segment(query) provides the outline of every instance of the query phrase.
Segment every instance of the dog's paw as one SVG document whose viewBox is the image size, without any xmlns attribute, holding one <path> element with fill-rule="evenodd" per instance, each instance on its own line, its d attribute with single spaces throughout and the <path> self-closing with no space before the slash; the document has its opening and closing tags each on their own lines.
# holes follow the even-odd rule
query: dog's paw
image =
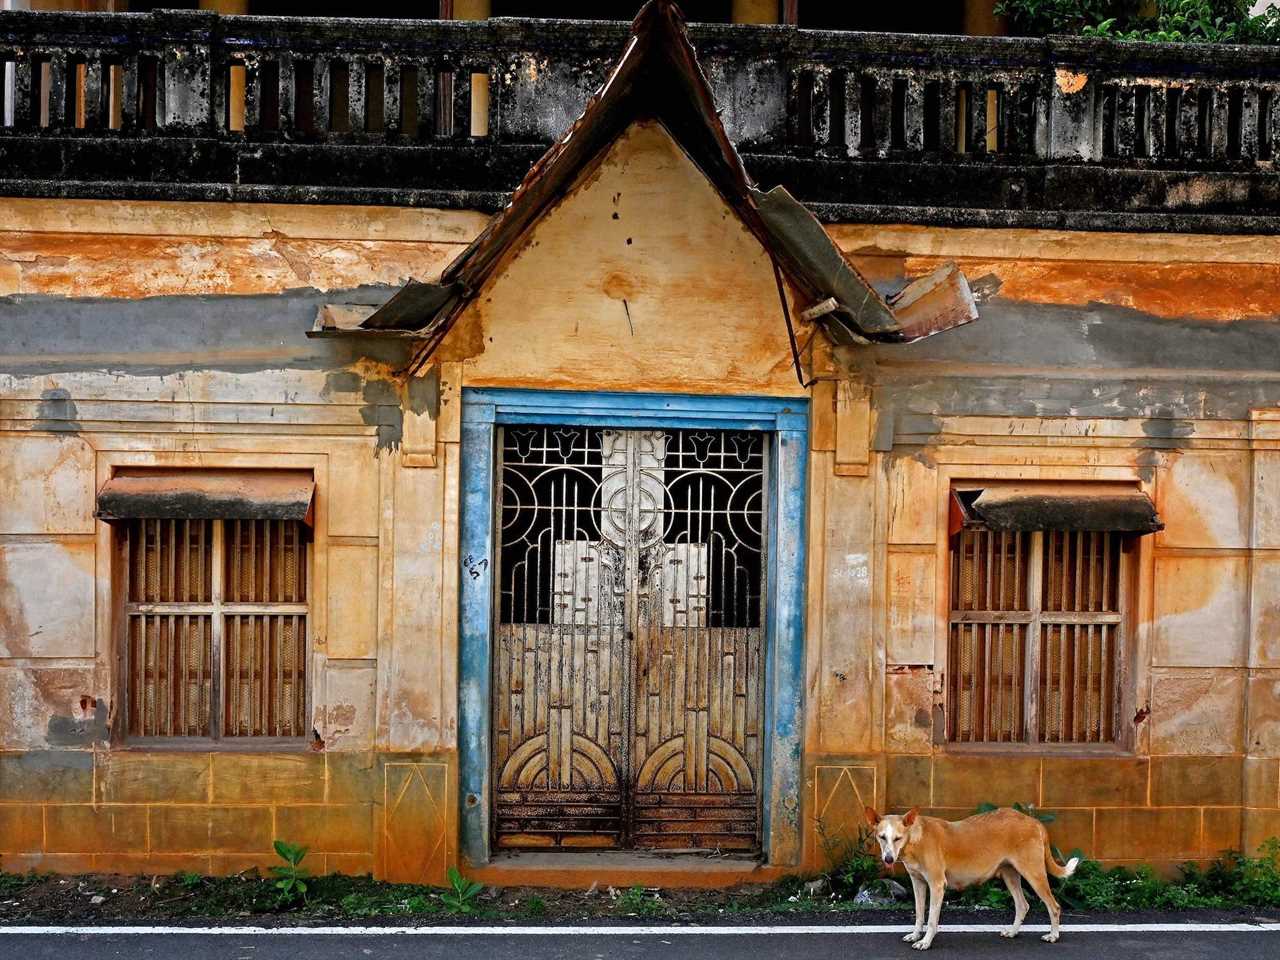
<svg viewBox="0 0 1280 960">
<path fill-rule="evenodd" d="M 912 948 L 916 950 L 928 950 L 931 945 L 931 941 L 926 939 L 913 943 Z"/>
<path fill-rule="evenodd" d="M 912 931 L 914 932 L 909 933 L 902 938 L 904 942 L 913 943 L 921 939 L 922 933 Z"/>
<path fill-rule="evenodd" d="M 1000 933 L 1000 937 L 1011 939 L 1017 937 L 1018 931 L 1011 927 L 1003 929 Z"/>
<path fill-rule="evenodd" d="M 1057 942 L 1059 938 L 1059 933 L 1045 933 L 1041 938 L 1045 942 L 1052 943 Z"/>
</svg>

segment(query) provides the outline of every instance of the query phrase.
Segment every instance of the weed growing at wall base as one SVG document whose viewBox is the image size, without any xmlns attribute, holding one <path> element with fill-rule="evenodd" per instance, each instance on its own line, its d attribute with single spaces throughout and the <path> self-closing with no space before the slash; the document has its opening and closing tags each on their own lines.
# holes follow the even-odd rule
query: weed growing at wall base
<svg viewBox="0 0 1280 960">
<path fill-rule="evenodd" d="M 450 889 L 440 895 L 441 902 L 452 912 L 460 914 L 469 914 L 475 911 L 474 901 L 483 890 L 483 885 L 467 879 L 454 867 L 449 867 L 447 873 Z"/>
<path fill-rule="evenodd" d="M 643 885 L 635 885 L 619 894 L 616 900 L 616 907 L 619 913 L 629 916 L 646 917 L 653 917 L 662 915 L 665 911 L 665 907 L 658 892 L 646 889 Z"/>
<path fill-rule="evenodd" d="M 348 919 L 420 922 L 492 921 L 515 918 L 580 921 L 592 918 L 676 919 L 687 922 L 709 919 L 752 921 L 779 914 L 795 917 L 840 914 L 887 908 L 905 921 L 911 910 L 910 891 L 889 882 L 856 836 L 830 849 L 843 851 L 820 877 L 789 876 L 772 885 L 720 890 L 662 890 L 640 887 L 618 890 L 491 889 L 456 874 L 448 889 L 376 881 L 369 877 L 306 875 L 306 899 L 297 890 L 289 897 L 277 885 L 284 877 L 260 875 L 255 868 L 227 878 L 181 873 L 168 878 L 0 874 L 0 922 L 128 922 L 206 918 L 280 917 L 290 923 L 328 923 Z M 1244 916 L 1280 916 L 1280 839 L 1271 839 L 1252 855 L 1228 852 L 1206 867 L 1187 863 L 1177 877 L 1165 880 L 1148 869 L 1107 868 L 1085 859 L 1072 877 L 1053 886 L 1066 909 L 1084 913 L 1147 910 L 1176 911 L 1202 908 L 1247 911 Z M 1003 884 L 997 881 L 947 896 L 947 909 L 984 908 L 1009 911 L 1012 907 Z M 300 857 L 288 867 L 303 870 Z"/>
<path fill-rule="evenodd" d="M 816 825 L 819 843 L 828 864 L 827 878 L 830 882 L 832 892 L 840 896 L 854 897 L 865 887 L 881 878 L 881 864 L 879 858 L 872 849 L 871 834 L 866 828 L 859 826 L 854 837 L 844 833 L 831 833 L 820 819 Z"/>
<path fill-rule="evenodd" d="M 270 867 L 272 874 L 276 877 L 275 886 L 280 892 L 284 903 L 291 902 L 300 896 L 305 900 L 308 887 L 305 879 L 310 871 L 300 866 L 308 851 L 308 847 L 296 845 L 277 839 L 273 844 L 274 850 L 285 862 L 284 866 L 278 865 Z"/>
</svg>

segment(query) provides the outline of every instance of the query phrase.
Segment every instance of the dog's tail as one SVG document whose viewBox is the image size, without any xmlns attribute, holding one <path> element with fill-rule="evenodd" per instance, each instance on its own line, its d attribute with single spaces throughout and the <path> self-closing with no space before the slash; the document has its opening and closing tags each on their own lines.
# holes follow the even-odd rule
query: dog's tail
<svg viewBox="0 0 1280 960">
<path fill-rule="evenodd" d="M 1081 858 L 1073 857 L 1064 865 L 1059 865 L 1053 855 L 1050 845 L 1046 836 L 1044 842 L 1044 855 L 1047 872 L 1057 878 L 1067 878 L 1073 875 L 1079 864 Z"/>
</svg>

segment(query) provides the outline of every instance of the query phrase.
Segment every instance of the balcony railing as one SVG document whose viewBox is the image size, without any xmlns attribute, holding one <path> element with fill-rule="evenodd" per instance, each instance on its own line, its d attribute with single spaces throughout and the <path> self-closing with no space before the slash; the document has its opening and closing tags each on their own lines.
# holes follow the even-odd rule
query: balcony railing
<svg viewBox="0 0 1280 960">
<path fill-rule="evenodd" d="M 573 121 L 626 42 L 627 25 L 572 21 L 500 20 L 465 22 L 226 17 L 211 13 L 163 12 L 148 14 L 0 13 L 0 63 L 7 93 L 0 125 L 0 180 L 37 178 L 39 157 L 60 165 L 43 176 L 92 180 L 90 157 L 107 163 L 104 179 L 308 184 L 324 180 L 323 147 L 453 147 L 472 170 L 448 184 L 499 193 L 512 188 L 521 168 Z M 1169 171 L 1234 174 L 1231 194 L 1253 213 L 1277 201 L 1273 159 L 1280 153 L 1280 57 L 1266 48 L 1168 46 L 1066 38 L 1044 40 L 819 32 L 777 27 L 694 25 L 690 32 L 731 137 L 756 168 L 817 161 L 840 163 L 813 168 L 817 202 L 867 202 L 838 196 L 841 183 L 858 186 L 858 165 L 909 162 L 991 168 L 1084 165 L 1167 175 L 1128 189 L 1119 203 L 1130 210 L 1138 197 L 1167 207 Z M 346 187 L 389 187 L 412 165 L 347 154 L 338 166 Z M 1036 182 L 1005 178 L 999 196 L 983 195 L 981 206 L 1043 206 Z M 202 158 L 164 149 L 150 159 L 139 154 L 138 142 L 200 141 Z M 64 144 L 55 161 L 37 146 L 52 139 Z M 253 150 L 273 145 L 307 147 L 291 153 Z M 409 186 L 432 186 L 408 173 Z"/>
</svg>

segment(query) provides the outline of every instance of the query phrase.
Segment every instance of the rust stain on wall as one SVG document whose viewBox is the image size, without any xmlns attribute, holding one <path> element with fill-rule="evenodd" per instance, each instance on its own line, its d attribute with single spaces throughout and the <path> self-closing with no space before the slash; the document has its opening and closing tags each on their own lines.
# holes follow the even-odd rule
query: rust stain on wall
<svg viewBox="0 0 1280 960">
<path fill-rule="evenodd" d="M 3 638 L 7 655 L 12 657 L 29 656 L 38 632 L 32 631 L 24 616 L 20 593 L 17 586 L 10 577 L 7 569 L 8 565 L 5 554 L 0 553 L 0 638 Z"/>
</svg>

